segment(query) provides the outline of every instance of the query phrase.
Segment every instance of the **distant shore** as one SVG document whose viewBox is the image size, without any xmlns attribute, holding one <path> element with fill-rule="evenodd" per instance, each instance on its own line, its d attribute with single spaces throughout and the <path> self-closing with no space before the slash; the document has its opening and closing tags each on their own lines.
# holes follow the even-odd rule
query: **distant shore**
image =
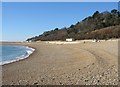
<svg viewBox="0 0 120 87">
<path fill-rule="evenodd" d="M 64 85 L 97 85 L 117 85 L 118 83 L 118 40 L 113 40 L 115 41 L 102 41 L 99 43 L 92 43 L 90 42 L 86 43 L 68 44 L 67 45 L 63 43 L 59 45 L 55 44 L 51 44 L 47 42 L 36 42 L 26 43 L 28 42 L 20 43 L 1 43 L 4 45 L 17 45 L 28 46 L 33 48 L 36 49 L 34 53 L 29 56 L 29 58 L 16 62 L 5 65 L 2 66 L 2 71 L 3 75 L 2 80 L 3 78 L 3 85 Z"/>
</svg>

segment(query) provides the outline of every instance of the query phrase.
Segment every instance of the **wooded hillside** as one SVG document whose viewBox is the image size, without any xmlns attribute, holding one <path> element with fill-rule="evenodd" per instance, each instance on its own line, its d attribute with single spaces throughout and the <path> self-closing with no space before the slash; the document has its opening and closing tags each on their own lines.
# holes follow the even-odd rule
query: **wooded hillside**
<svg viewBox="0 0 120 87">
<path fill-rule="evenodd" d="M 50 31 L 47 31 L 42 34 L 41 35 L 30 38 L 27 39 L 28 42 L 30 40 L 35 41 L 39 41 L 37 40 L 46 41 L 63 40 L 65 40 L 67 38 L 74 38 L 75 40 L 90 39 L 102 39 L 119 38 L 120 36 L 120 12 L 115 9 L 111 10 L 111 12 L 106 11 L 101 13 L 97 11 L 91 16 L 90 16 L 86 18 L 80 22 L 77 22 L 74 26 L 73 24 L 69 27 L 67 28 L 65 27 L 61 29 L 57 28 L 54 29 Z"/>
</svg>

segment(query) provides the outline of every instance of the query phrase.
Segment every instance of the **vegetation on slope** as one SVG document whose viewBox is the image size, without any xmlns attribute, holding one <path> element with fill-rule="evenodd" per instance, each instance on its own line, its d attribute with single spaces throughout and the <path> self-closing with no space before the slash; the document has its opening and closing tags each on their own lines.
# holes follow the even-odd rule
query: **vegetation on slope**
<svg viewBox="0 0 120 87">
<path fill-rule="evenodd" d="M 97 11 L 91 16 L 90 16 L 86 18 L 80 22 L 78 22 L 74 25 L 69 26 L 71 27 L 65 28 L 67 27 L 60 29 L 56 28 L 56 29 L 49 31 L 45 32 L 42 34 L 41 35 L 30 38 L 27 39 L 28 42 L 30 40 L 35 41 L 39 41 L 37 40 L 46 41 L 63 40 L 65 40 L 67 38 L 73 38 L 77 40 L 88 39 L 102 39 L 119 38 L 120 36 L 120 12 L 115 9 L 111 10 L 111 12 L 106 11 L 101 13 Z"/>
</svg>

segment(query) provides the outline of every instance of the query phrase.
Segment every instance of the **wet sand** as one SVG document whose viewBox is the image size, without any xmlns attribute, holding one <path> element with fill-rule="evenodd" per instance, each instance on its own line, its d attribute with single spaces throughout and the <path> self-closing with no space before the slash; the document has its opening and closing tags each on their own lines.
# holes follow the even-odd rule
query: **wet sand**
<svg viewBox="0 0 120 87">
<path fill-rule="evenodd" d="M 117 85 L 118 83 L 118 41 L 104 41 L 102 42 L 96 43 L 90 42 L 86 43 L 68 44 L 53 44 L 42 42 L 21 43 L 2 43 L 5 45 L 21 45 L 28 46 L 32 47 L 36 49 L 35 52 L 26 59 L 16 62 L 5 65 L 2 66 L 2 77 L 3 85 L 52 85 Z"/>
</svg>

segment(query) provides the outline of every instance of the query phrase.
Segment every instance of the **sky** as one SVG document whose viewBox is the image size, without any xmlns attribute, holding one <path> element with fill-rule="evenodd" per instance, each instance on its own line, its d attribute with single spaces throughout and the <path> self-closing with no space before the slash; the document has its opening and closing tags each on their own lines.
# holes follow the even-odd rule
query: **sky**
<svg viewBox="0 0 120 87">
<path fill-rule="evenodd" d="M 77 22 L 82 20 L 87 17 L 92 15 L 95 11 L 103 12 L 104 11 L 110 11 L 113 9 L 118 9 L 118 3 L 116 2 L 3 2 L 2 5 L 2 41 L 24 41 L 28 38 L 42 34 L 43 32 L 51 30 L 57 28 L 69 27 L 71 25 L 77 23 Z"/>
</svg>

